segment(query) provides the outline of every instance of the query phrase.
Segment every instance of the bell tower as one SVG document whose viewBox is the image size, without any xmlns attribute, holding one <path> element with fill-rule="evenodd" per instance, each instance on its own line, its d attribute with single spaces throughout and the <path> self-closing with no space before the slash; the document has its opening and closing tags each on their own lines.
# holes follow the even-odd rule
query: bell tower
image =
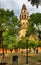
<svg viewBox="0 0 41 65">
<path fill-rule="evenodd" d="M 23 35 L 25 37 L 26 32 L 28 25 L 28 17 L 29 15 L 25 5 L 23 4 L 20 16 L 20 24 L 21 24 L 19 32 L 19 40 Z"/>
</svg>

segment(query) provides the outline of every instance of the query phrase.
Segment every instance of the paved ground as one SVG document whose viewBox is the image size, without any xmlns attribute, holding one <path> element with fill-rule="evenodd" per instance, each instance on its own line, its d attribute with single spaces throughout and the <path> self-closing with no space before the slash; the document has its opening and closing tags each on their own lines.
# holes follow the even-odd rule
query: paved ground
<svg viewBox="0 0 41 65">
<path fill-rule="evenodd" d="M 13 62 L 12 58 L 13 58 L 11 54 L 9 55 L 6 57 L 5 56 L 4 62 L 7 62 L 7 65 L 26 65 L 26 56 L 24 55 L 19 55 L 18 58 L 18 64 Z M 32 55 L 28 57 L 28 64 L 31 65 L 41 65 L 41 62 L 37 62 L 40 61 L 41 61 L 41 54 L 36 54 L 38 55 Z M 3 57 L 0 57 L 0 61 L 2 58 Z"/>
</svg>

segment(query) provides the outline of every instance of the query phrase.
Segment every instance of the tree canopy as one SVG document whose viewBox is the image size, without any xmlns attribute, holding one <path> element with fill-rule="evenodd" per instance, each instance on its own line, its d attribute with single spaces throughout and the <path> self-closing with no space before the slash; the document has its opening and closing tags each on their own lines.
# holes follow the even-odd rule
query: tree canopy
<svg viewBox="0 0 41 65">
<path fill-rule="evenodd" d="M 30 39 L 28 41 L 28 47 L 31 48 L 37 48 L 38 46 L 38 40 Z"/>
<path fill-rule="evenodd" d="M 36 14 L 31 14 L 28 22 L 29 22 L 29 25 L 27 29 L 27 35 L 35 34 L 41 36 L 41 13 L 34 13 Z M 40 36 L 40 38 L 41 38 L 41 37 Z"/>
<path fill-rule="evenodd" d="M 24 37 L 22 37 L 21 40 L 18 41 L 18 48 L 20 48 L 25 49 L 26 47 L 26 38 Z"/>
<path fill-rule="evenodd" d="M 27 0 L 30 1 L 33 6 L 36 5 L 37 9 L 40 3 L 41 5 L 41 1 L 39 0 Z"/>
<path fill-rule="evenodd" d="M 13 9 L 11 12 L 8 8 L 7 10 L 3 9 L 0 8 L 0 43 L 2 43 L 2 40 L 4 45 L 7 43 L 9 46 L 9 43 L 13 43 L 11 44 L 16 43 L 13 41 L 17 38 L 18 34 L 19 22 L 17 16 L 15 16 Z M 5 42 L 5 43 L 4 44 L 4 42 Z M 12 46 L 13 46 L 13 45 L 12 44 Z"/>
</svg>

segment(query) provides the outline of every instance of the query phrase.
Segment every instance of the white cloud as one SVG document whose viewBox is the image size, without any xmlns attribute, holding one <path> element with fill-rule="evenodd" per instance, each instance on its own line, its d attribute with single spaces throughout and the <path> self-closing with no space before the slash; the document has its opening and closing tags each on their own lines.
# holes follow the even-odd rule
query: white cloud
<svg viewBox="0 0 41 65">
<path fill-rule="evenodd" d="M 34 5 L 34 7 L 30 4 L 31 3 L 26 0 L 0 0 L 0 7 L 7 9 L 13 10 L 12 9 L 14 10 L 16 15 L 19 16 L 21 9 L 23 4 L 25 4 L 30 14 L 32 13 L 41 12 L 41 6 L 39 6 L 38 10 Z"/>
</svg>

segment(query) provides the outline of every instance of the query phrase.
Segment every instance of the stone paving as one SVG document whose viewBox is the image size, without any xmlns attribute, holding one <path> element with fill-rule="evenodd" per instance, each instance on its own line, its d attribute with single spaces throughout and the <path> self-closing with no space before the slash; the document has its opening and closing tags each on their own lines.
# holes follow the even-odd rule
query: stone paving
<svg viewBox="0 0 41 65">
<path fill-rule="evenodd" d="M 38 58 L 38 55 L 34 56 L 36 57 L 32 56 L 34 57 L 30 57 L 29 56 L 28 61 L 30 63 L 26 64 L 26 57 L 24 56 L 18 56 L 18 63 L 16 63 L 12 61 L 12 57 L 11 56 L 5 57 L 4 62 L 8 63 L 6 64 L 9 65 L 41 65 L 41 62 L 37 62 Z M 41 54 L 39 54 L 40 59 L 39 57 L 40 60 L 41 58 Z M 1 58 L 0 57 L 0 59 L 1 59 Z"/>
</svg>

